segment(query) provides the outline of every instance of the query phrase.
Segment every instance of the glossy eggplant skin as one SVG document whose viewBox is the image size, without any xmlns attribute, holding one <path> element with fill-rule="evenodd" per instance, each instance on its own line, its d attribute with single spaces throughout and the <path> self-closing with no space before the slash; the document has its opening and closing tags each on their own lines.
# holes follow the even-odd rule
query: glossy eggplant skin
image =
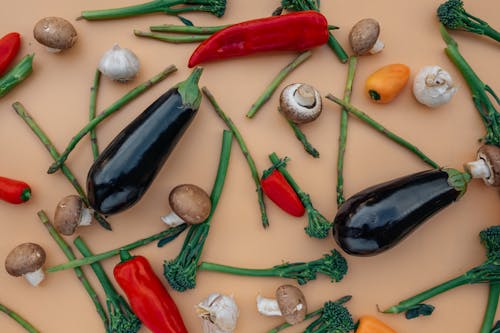
<svg viewBox="0 0 500 333">
<path fill-rule="evenodd" d="M 87 191 L 91 207 L 98 212 L 108 215 L 120 212 L 137 203 L 149 187 L 179 140 L 195 116 L 197 110 L 183 104 L 183 99 L 176 88 L 171 88 L 154 102 L 115 137 L 112 141 L 94 162 L 89 171 L 87 178 Z"/>
<path fill-rule="evenodd" d="M 352 255 L 365 256 L 378 254 L 394 246 L 407 236 L 431 216 L 444 208 L 456 200 L 462 192 L 449 184 L 449 174 L 442 170 L 430 170 L 409 175 L 368 188 L 354 195 L 343 203 L 336 215 L 333 227 L 333 235 L 339 246 L 347 253 Z"/>
</svg>

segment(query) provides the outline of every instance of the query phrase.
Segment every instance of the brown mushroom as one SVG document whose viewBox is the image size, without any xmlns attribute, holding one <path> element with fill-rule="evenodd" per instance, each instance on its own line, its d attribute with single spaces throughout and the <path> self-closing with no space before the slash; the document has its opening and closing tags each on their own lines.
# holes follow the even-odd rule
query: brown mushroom
<svg viewBox="0 0 500 333">
<path fill-rule="evenodd" d="M 472 162 L 467 163 L 465 166 L 466 169 L 473 178 L 482 178 L 487 185 L 495 187 L 500 187 L 500 147 L 492 145 L 483 145 L 478 149 L 477 156 L 477 160 Z"/>
<path fill-rule="evenodd" d="M 298 124 L 310 122 L 319 117 L 322 111 L 322 101 L 320 93 L 315 88 L 310 85 L 302 83 L 294 83 L 285 87 L 281 93 L 280 98 L 280 110 L 286 118 L 294 123 Z"/>
<path fill-rule="evenodd" d="M 5 262 L 5 270 L 11 275 L 15 277 L 24 276 L 31 285 L 36 286 L 44 279 L 43 265 L 44 265 L 46 258 L 46 254 L 44 250 L 40 245 L 33 243 L 24 243 L 15 247 L 7 256 Z"/>
<path fill-rule="evenodd" d="M 276 299 L 271 299 L 258 296 L 257 301 L 257 305 L 258 311 L 262 314 L 270 316 L 283 316 L 286 322 L 292 325 L 298 324 L 304 320 L 307 313 L 307 305 L 305 297 L 300 289 L 292 285 L 283 285 L 278 287 L 275 293 Z"/>
<path fill-rule="evenodd" d="M 35 39 L 41 44 L 47 47 L 50 52 L 58 52 L 62 50 L 71 48 L 75 43 L 77 39 L 77 32 L 71 23 L 65 19 L 60 17 L 45 17 L 38 21 L 35 26 L 33 31 Z"/>
<path fill-rule="evenodd" d="M 371 54 L 379 52 L 383 49 L 384 45 L 379 39 L 380 30 L 380 26 L 378 22 L 374 19 L 370 18 L 365 18 L 356 23 L 352 28 L 349 34 L 349 40 L 351 48 L 355 55 L 364 55 L 369 53 Z"/>
<path fill-rule="evenodd" d="M 73 234 L 79 226 L 87 226 L 91 224 L 92 220 L 92 215 L 90 210 L 84 206 L 82 199 L 77 195 L 70 195 L 63 198 L 58 204 L 55 211 L 54 222 L 54 226 L 59 233 L 69 236 Z"/>
<path fill-rule="evenodd" d="M 171 227 L 179 225 L 183 223 L 196 224 L 201 223 L 207 219 L 211 210 L 211 201 L 209 195 L 201 188 L 192 184 L 181 184 L 172 189 L 169 195 L 169 202 L 172 212 L 167 215 L 160 217 L 164 222 Z"/>
</svg>

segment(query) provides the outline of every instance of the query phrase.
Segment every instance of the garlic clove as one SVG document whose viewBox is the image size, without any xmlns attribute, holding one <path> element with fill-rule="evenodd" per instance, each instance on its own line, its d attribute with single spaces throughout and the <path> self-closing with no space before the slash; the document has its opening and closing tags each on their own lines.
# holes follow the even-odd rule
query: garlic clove
<svg viewBox="0 0 500 333">
<path fill-rule="evenodd" d="M 98 68 L 102 74 L 118 82 L 125 82 L 133 79 L 139 70 L 140 64 L 136 55 L 130 50 L 125 48 L 121 48 L 118 44 L 115 44 L 110 50 L 106 51 L 100 60 Z"/>
<path fill-rule="evenodd" d="M 217 293 L 212 293 L 195 307 L 199 317 L 202 319 L 203 333 L 231 333 L 235 330 L 238 316 L 239 314 L 239 310 L 235 302 L 233 297 Z"/>
<path fill-rule="evenodd" d="M 414 78 L 413 87 L 413 93 L 418 102 L 432 108 L 448 103 L 456 92 L 457 88 L 453 81 L 451 75 L 439 66 L 426 66 L 420 70 Z"/>
</svg>

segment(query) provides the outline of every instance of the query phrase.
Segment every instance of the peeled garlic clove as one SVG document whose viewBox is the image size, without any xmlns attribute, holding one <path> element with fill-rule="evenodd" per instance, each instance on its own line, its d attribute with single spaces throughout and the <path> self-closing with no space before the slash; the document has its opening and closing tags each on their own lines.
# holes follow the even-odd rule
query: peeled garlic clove
<svg viewBox="0 0 500 333">
<path fill-rule="evenodd" d="M 239 312 L 238 308 L 233 298 L 234 297 L 224 295 L 217 293 L 212 293 L 199 304 L 198 304 L 196 308 L 198 315 L 202 320 L 203 333 L 232 333 L 236 327 L 237 319 Z"/>
<path fill-rule="evenodd" d="M 413 87 L 413 92 L 416 99 L 423 104 L 430 107 L 436 107 L 444 104 L 450 101 L 454 94 L 456 93 L 457 89 L 449 73 L 440 67 L 438 66 L 426 66 L 420 70 L 414 78 Z"/>
<path fill-rule="evenodd" d="M 130 50 L 125 48 L 121 48 L 117 43 L 112 48 L 104 53 L 99 63 L 98 70 L 104 75 L 118 82 L 125 82 L 133 79 L 136 75 L 140 66 L 137 56 Z"/>
</svg>

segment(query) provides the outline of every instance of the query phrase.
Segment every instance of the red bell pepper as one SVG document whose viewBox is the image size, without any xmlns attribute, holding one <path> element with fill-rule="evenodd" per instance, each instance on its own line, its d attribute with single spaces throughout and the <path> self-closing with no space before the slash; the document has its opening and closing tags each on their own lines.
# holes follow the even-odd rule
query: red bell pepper
<svg viewBox="0 0 500 333">
<path fill-rule="evenodd" d="M 8 66 L 12 63 L 20 48 L 20 34 L 16 32 L 12 32 L 0 38 L 0 76 L 7 70 Z"/>
<path fill-rule="evenodd" d="M 305 212 L 305 209 L 300 199 L 297 194 L 280 171 L 273 167 L 266 171 L 261 179 L 261 186 L 265 194 L 277 205 L 283 210 L 291 215 L 298 217 L 303 216 Z"/>
<path fill-rule="evenodd" d="M 155 333 L 188 333 L 180 313 L 175 303 L 162 283 L 155 273 L 147 259 L 142 256 L 132 256 L 125 250 L 120 250 L 121 263 L 115 266 L 113 273 L 116 281 L 128 298 L 132 310 L 146 327 Z"/>
<path fill-rule="evenodd" d="M 256 19 L 231 25 L 215 33 L 199 45 L 190 57 L 188 66 L 192 67 L 205 62 L 241 56 L 268 51 L 304 51 L 327 43 L 329 30 L 327 20 L 321 13 L 314 11 L 301 11 L 288 14 Z"/>
<path fill-rule="evenodd" d="M 0 176 L 0 199 L 7 202 L 14 204 L 20 204 L 29 200 L 31 196 L 31 190 L 29 185 L 25 182 Z"/>
</svg>

